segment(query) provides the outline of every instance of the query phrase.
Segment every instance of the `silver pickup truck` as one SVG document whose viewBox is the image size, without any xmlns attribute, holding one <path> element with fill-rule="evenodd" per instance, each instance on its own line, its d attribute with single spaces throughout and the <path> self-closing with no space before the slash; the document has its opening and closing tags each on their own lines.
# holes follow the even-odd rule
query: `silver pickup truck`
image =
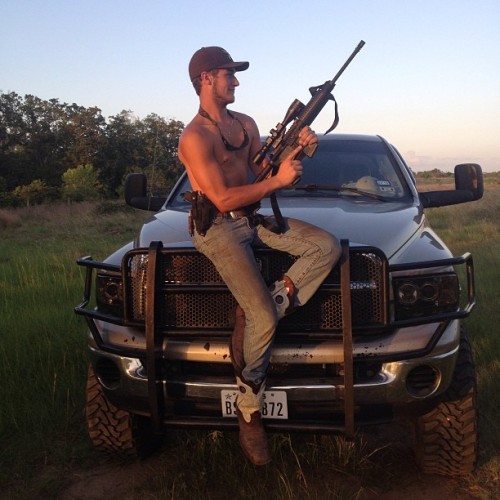
<svg viewBox="0 0 500 500">
<path fill-rule="evenodd" d="M 429 224 L 424 209 L 473 201 L 483 197 L 482 169 L 474 163 L 455 166 L 455 190 L 418 192 L 412 172 L 396 149 L 380 136 L 332 134 L 321 138 L 315 157 L 304 160 L 304 173 L 299 183 L 277 193 L 283 215 L 305 220 L 332 232 L 342 243 L 342 258 L 308 304 L 280 321 L 273 349 L 263 410 L 267 430 L 282 432 L 342 433 L 351 437 L 358 427 L 407 418 L 415 424 L 415 459 L 424 472 L 454 475 L 469 473 L 474 467 L 477 453 L 477 419 L 475 374 L 469 341 L 460 320 L 468 316 L 475 305 L 473 258 L 469 253 L 455 258 Z M 132 173 L 126 180 L 125 199 L 130 206 L 155 212 L 140 229 L 136 238 L 100 263 L 86 256 L 77 262 L 86 268 L 84 297 L 75 310 L 87 320 L 90 362 L 86 414 L 90 437 L 97 448 L 118 453 L 144 455 L 160 443 L 166 428 L 237 429 L 234 407 L 236 388 L 228 345 L 233 326 L 235 301 L 211 263 L 193 248 L 188 231 L 189 206 L 183 194 L 191 188 L 186 174 L 181 177 L 167 198 L 148 197 L 146 176 Z M 293 256 L 260 248 L 254 255 L 267 282 L 272 283 L 289 267 Z M 260 213 L 271 214 L 269 200 L 263 200 Z"/>
</svg>

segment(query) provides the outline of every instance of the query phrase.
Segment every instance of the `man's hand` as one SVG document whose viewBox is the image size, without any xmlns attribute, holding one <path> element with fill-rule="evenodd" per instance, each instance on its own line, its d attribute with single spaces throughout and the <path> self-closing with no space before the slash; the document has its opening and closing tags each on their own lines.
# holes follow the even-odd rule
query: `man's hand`
<svg viewBox="0 0 500 500">
<path fill-rule="evenodd" d="M 298 137 L 298 142 L 300 146 L 304 147 L 308 146 L 312 144 L 318 143 L 318 138 L 314 131 L 313 132 L 309 126 L 304 126 L 301 130 Z"/>
<path fill-rule="evenodd" d="M 300 160 L 295 159 L 296 155 L 303 149 L 304 145 L 300 145 L 295 148 L 289 155 L 281 164 L 277 174 L 276 173 L 276 178 L 280 181 L 281 187 L 287 186 L 292 184 L 297 178 L 301 177 L 303 170 L 303 166 Z"/>
<path fill-rule="evenodd" d="M 281 164 L 277 176 L 284 186 L 293 184 L 296 180 L 302 176 L 303 168 L 301 161 L 295 159 L 296 155 L 304 148 L 310 145 L 318 142 L 318 138 L 314 131 L 313 132 L 309 126 L 302 128 L 297 139 L 299 144 Z"/>
</svg>

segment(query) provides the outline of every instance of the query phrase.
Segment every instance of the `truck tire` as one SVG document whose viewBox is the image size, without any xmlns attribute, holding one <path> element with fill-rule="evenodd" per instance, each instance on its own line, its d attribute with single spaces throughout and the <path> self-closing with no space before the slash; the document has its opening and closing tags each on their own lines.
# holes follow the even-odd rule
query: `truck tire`
<svg viewBox="0 0 500 500">
<path fill-rule="evenodd" d="M 162 436 L 153 432 L 150 419 L 130 413 L 124 410 L 119 409 L 108 400 L 105 395 L 92 367 L 89 365 L 86 392 L 86 420 L 89 436 L 95 448 L 101 452 L 131 458 L 143 458 L 149 455 L 162 445 Z"/>
<path fill-rule="evenodd" d="M 436 408 L 415 420 L 414 447 L 417 464 L 424 473 L 451 476 L 465 475 L 473 472 L 477 458 L 478 428 L 476 400 L 476 380 L 471 347 L 465 329 L 462 327 L 457 362 L 450 387 L 444 394 Z"/>
</svg>

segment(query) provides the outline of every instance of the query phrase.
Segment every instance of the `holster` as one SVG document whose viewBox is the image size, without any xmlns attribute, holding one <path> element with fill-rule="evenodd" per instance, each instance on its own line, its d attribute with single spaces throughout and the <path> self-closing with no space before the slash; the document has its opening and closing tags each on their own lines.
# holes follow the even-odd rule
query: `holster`
<svg viewBox="0 0 500 500">
<path fill-rule="evenodd" d="M 195 191 L 187 191 L 184 196 L 187 201 L 191 203 L 191 208 L 189 220 L 189 232 L 192 237 L 195 229 L 202 236 L 204 236 L 213 223 L 213 221 L 217 214 L 217 210 L 215 206 L 203 193 Z"/>
<path fill-rule="evenodd" d="M 212 224 L 216 216 L 220 214 L 218 210 L 208 197 L 202 193 L 197 191 L 186 191 L 184 198 L 191 203 L 191 208 L 188 225 L 189 233 L 192 237 L 195 229 L 202 236 L 204 236 Z M 227 213 L 229 217 L 236 218 L 240 216 L 244 216 L 248 218 L 250 225 L 254 227 L 260 224 L 266 228 L 278 234 L 282 232 L 284 228 L 280 227 L 267 221 L 263 215 L 257 213 L 261 203 L 257 202 L 237 210 L 233 211 Z M 244 215 L 233 215 L 233 212 L 244 212 Z"/>
</svg>

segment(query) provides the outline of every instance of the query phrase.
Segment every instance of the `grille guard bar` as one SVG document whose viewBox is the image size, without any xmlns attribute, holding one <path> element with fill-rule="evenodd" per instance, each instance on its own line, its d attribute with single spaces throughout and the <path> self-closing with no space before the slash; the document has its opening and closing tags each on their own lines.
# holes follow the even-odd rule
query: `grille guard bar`
<svg viewBox="0 0 500 500">
<path fill-rule="evenodd" d="M 162 282 L 160 270 L 160 254 L 163 248 L 162 242 L 151 242 L 148 252 L 147 283 L 145 310 L 146 352 L 142 349 L 131 349 L 130 356 L 145 355 L 147 372 L 155 377 L 148 377 L 148 392 L 152 422 L 156 430 L 160 430 L 164 418 L 160 363 L 162 356 L 162 347 L 163 333 L 158 320 L 159 313 L 158 300 L 162 290 Z M 347 438 L 353 438 L 355 429 L 354 414 L 355 410 L 354 395 L 353 338 L 350 268 L 350 252 L 348 240 L 341 240 L 342 253 L 340 260 L 340 288 L 342 300 L 342 329 L 344 360 L 344 425 L 343 431 Z M 468 316 L 475 305 L 475 289 L 472 254 L 467 253 L 460 257 L 407 265 L 403 264 L 389 266 L 387 273 L 465 264 L 467 275 L 467 294 L 468 302 L 465 308 L 449 313 L 434 315 L 424 322 L 421 317 L 417 320 L 392 321 L 387 326 L 391 328 L 409 326 L 426 322 L 443 322 Z M 75 309 L 76 313 L 84 316 L 95 341 L 100 348 L 109 352 L 124 355 L 124 349 L 104 343 L 94 320 L 101 320 L 125 326 L 131 324 L 125 320 L 93 310 L 87 309 L 91 295 L 93 270 L 97 269 L 119 273 L 124 266 L 117 266 L 94 261 L 89 256 L 78 260 L 77 264 L 86 267 L 85 287 L 82 302 Z M 437 341 L 443 329 L 441 324 L 427 349 L 431 350 Z"/>
<path fill-rule="evenodd" d="M 455 311 L 412 319 L 396 320 L 389 321 L 387 325 L 364 329 L 362 333 L 372 330 L 381 331 L 431 323 L 447 322 L 456 319 L 463 319 L 469 316 L 476 303 L 476 291 L 474 277 L 474 268 L 473 259 L 471 253 L 466 253 L 461 256 L 444 259 L 428 261 L 412 264 L 402 264 L 390 265 L 388 269 L 389 273 L 412 270 L 464 265 L 466 266 L 467 285 L 467 303 Z M 115 350 L 110 346 L 106 346 L 99 334 L 97 328 L 93 324 L 93 320 L 99 320 L 122 326 L 134 326 L 144 328 L 144 322 L 128 320 L 122 316 L 107 314 L 97 310 L 88 308 L 91 299 L 93 275 L 94 270 L 102 270 L 122 274 L 122 267 L 118 265 L 113 265 L 98 261 L 94 261 L 89 255 L 76 261 L 78 265 L 86 268 L 84 292 L 81 303 L 75 307 L 74 312 L 85 317 L 98 345 L 110 352 L 124 352 L 122 348 Z M 132 349 L 130 353 L 137 353 L 137 349 Z M 189 334 L 201 332 L 186 331 Z M 354 333 L 358 332 L 358 328 L 354 328 Z M 210 331 L 211 335 L 216 334 Z"/>
</svg>

